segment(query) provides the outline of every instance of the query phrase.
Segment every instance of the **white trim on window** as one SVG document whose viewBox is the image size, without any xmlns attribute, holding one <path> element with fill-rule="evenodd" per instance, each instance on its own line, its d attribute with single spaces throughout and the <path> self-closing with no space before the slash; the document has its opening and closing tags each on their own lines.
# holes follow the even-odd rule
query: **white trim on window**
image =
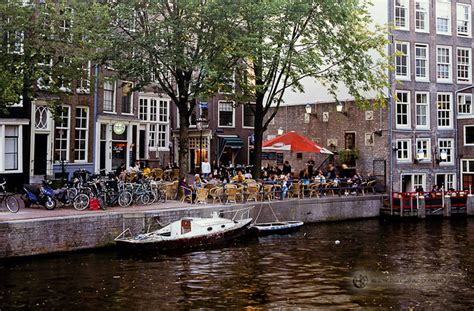
<svg viewBox="0 0 474 311">
<path fill-rule="evenodd" d="M 396 91 L 395 114 L 395 123 L 397 129 L 411 129 L 411 118 L 410 91 Z"/>
<path fill-rule="evenodd" d="M 430 0 L 416 0 L 415 3 L 415 30 L 416 32 L 420 32 L 429 33 L 430 26 L 429 1 Z"/>
<path fill-rule="evenodd" d="M 0 124 L 0 174 L 8 174 L 23 173 L 23 125 L 13 124 L 8 124 L 2 123 L 4 124 Z M 16 151 L 17 157 L 17 169 L 13 170 L 5 170 L 5 164 L 6 156 L 5 158 L 6 144 L 6 140 L 5 136 L 6 132 L 6 126 L 12 126 L 18 128 L 17 137 L 17 153 Z"/>
<path fill-rule="evenodd" d="M 453 62 L 452 51 L 452 46 L 439 46 L 438 44 L 436 51 L 436 74 L 438 83 L 452 83 L 452 66 Z"/>
<path fill-rule="evenodd" d="M 471 5 L 462 3 L 457 3 L 456 10 L 457 21 L 456 26 L 457 32 L 457 36 L 462 37 L 471 37 L 471 30 L 472 24 L 471 19 L 472 21 L 471 12 Z"/>
<path fill-rule="evenodd" d="M 442 166 L 454 165 L 454 139 L 448 138 L 442 138 L 438 139 L 438 153 L 439 151 L 438 158 L 443 150 L 447 151 L 447 156 L 448 156 L 446 161 L 441 161 L 439 164 Z"/>
<path fill-rule="evenodd" d="M 409 4 L 410 0 L 395 0 L 394 3 L 394 24 L 396 29 L 399 30 L 409 30 L 410 21 L 409 14 L 409 9 L 410 5 Z"/>
<path fill-rule="evenodd" d="M 415 92 L 415 128 L 421 130 L 430 130 L 430 92 Z"/>
<path fill-rule="evenodd" d="M 235 105 L 234 101 L 221 100 L 219 101 L 218 102 L 218 127 L 221 128 L 235 128 Z M 225 104 L 229 105 L 230 103 L 232 110 L 232 125 L 221 125 L 220 121 L 221 117 L 221 104 Z M 225 110 L 228 111 L 230 110 Z"/>
<path fill-rule="evenodd" d="M 412 161 L 412 144 L 411 139 L 398 139 L 395 141 L 396 145 L 396 158 L 397 162 L 402 163 L 411 163 Z"/>
<path fill-rule="evenodd" d="M 102 109 L 104 113 L 109 114 L 116 114 L 116 88 L 116 81 L 106 81 L 108 80 L 104 81 L 103 90 L 103 104 Z M 105 94 L 106 86 L 105 88 L 106 82 L 108 85 L 112 85 L 112 89 L 106 89 L 109 91 L 111 90 L 112 92 L 111 96 L 112 104 L 111 102 L 112 108 L 112 110 L 105 110 Z"/>
<path fill-rule="evenodd" d="M 395 73 L 398 80 L 406 81 L 410 81 L 411 72 L 410 69 L 410 42 L 405 42 L 397 41 L 395 44 L 396 51 L 401 53 L 401 55 L 395 57 Z"/>
<path fill-rule="evenodd" d="M 457 113 L 458 119 L 468 118 L 472 118 L 473 116 L 473 109 L 472 94 L 468 93 L 459 93 L 457 99 Z"/>
<path fill-rule="evenodd" d="M 249 129 L 254 129 L 254 126 L 245 126 L 245 108 L 247 105 L 247 104 L 245 105 L 241 105 L 242 115 L 242 128 Z M 256 103 L 250 103 L 254 105 Z"/>
<path fill-rule="evenodd" d="M 459 46 L 456 50 L 457 68 L 456 67 L 457 79 L 458 84 L 471 84 L 472 80 L 472 52 L 471 48 L 459 48 Z"/>
<path fill-rule="evenodd" d="M 429 45 L 427 44 L 422 44 L 416 43 L 415 46 L 415 80 L 419 82 L 429 82 Z"/>
<path fill-rule="evenodd" d="M 427 162 L 431 162 L 431 139 L 429 138 L 417 138 L 415 141 L 415 156 L 418 161 L 423 163 Z M 424 155 L 422 159 L 418 158 L 418 155 L 419 151 L 422 151 Z"/>
<path fill-rule="evenodd" d="M 437 0 L 436 3 L 436 33 L 442 35 L 451 35 L 452 31 L 451 26 L 451 0 Z"/>
<path fill-rule="evenodd" d="M 65 117 L 67 118 L 67 122 L 68 123 L 63 126 L 61 126 L 62 120 L 62 111 L 60 116 L 57 117 L 59 117 L 58 121 L 55 121 L 54 142 L 54 152 L 53 159 L 58 163 L 61 161 L 68 161 L 70 158 L 70 139 L 71 135 L 70 131 L 71 131 L 70 127 L 71 123 L 71 106 L 67 105 L 63 105 L 61 109 L 67 109 L 67 114 Z M 56 152 L 58 152 L 58 150 L 56 147 L 56 142 L 59 138 L 56 134 L 57 129 L 59 131 L 66 131 L 66 137 L 65 135 L 66 145 L 65 151 L 66 153 L 64 159 L 60 156 L 58 159 L 56 156 Z M 60 140 L 64 140 L 64 137 L 61 137 Z M 64 149 L 58 149 L 61 150 L 61 151 Z"/>
<path fill-rule="evenodd" d="M 76 106 L 76 115 L 74 127 L 74 162 L 77 163 L 87 163 L 88 161 L 88 151 L 89 145 L 88 147 L 89 139 L 89 109 L 88 107 L 80 106 Z M 85 121 L 86 119 L 85 127 L 81 126 L 79 127 L 77 126 L 77 122 L 79 119 L 77 113 L 78 109 L 83 109 L 85 112 Z M 84 149 L 80 149 L 76 146 L 76 142 L 80 141 L 81 140 L 85 141 L 84 142 Z M 84 151 L 84 157 L 78 159 L 77 154 L 78 151 Z M 78 139 L 77 132 L 79 131 L 83 131 L 84 133 L 84 137 L 82 137 L 82 134 L 80 139 Z"/>
<path fill-rule="evenodd" d="M 437 125 L 438 129 L 453 129 L 453 102 L 452 93 L 446 92 L 438 92 L 437 95 L 436 108 L 437 106 Z"/>
</svg>

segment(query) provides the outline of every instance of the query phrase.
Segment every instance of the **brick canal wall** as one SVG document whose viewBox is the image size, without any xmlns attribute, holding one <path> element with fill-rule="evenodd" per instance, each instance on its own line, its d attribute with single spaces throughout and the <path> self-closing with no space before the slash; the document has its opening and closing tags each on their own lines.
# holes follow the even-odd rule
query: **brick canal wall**
<svg viewBox="0 0 474 311">
<path fill-rule="evenodd" d="M 8 221 L 0 222 L 0 258 L 35 255 L 96 248 L 113 245 L 115 237 L 128 227 L 135 234 L 149 228 L 153 229 L 186 216 L 207 217 L 214 211 L 223 211 L 226 217 L 232 218 L 236 213 L 243 213 L 242 209 L 249 205 L 238 205 L 202 206 L 168 209 L 160 209 L 148 211 L 119 213 L 113 212 L 97 215 L 91 214 L 74 216 Z M 280 220 L 299 220 L 308 223 L 377 217 L 382 204 L 382 197 L 374 195 L 362 197 L 332 197 L 317 199 L 274 201 L 271 205 L 275 213 Z M 275 221 L 268 203 L 259 203 L 251 205 L 255 207 L 250 210 L 250 217 L 255 218 L 259 214 L 258 222 Z"/>
</svg>

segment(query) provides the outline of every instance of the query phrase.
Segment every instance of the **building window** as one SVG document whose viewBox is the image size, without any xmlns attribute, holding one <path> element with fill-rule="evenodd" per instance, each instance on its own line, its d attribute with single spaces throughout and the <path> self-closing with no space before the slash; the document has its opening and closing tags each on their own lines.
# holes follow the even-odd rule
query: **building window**
<svg viewBox="0 0 474 311">
<path fill-rule="evenodd" d="M 159 122 L 168 122 L 168 110 L 169 101 L 164 100 L 160 100 L 159 103 L 159 119 L 158 117 Z"/>
<path fill-rule="evenodd" d="M 157 121 L 157 115 L 158 109 L 157 104 L 158 104 L 156 99 L 151 99 L 150 102 L 150 115 L 149 120 L 153 122 Z"/>
<path fill-rule="evenodd" d="M 422 44 L 416 44 L 415 47 L 415 64 L 416 80 L 428 80 L 429 78 L 429 60 L 428 45 Z"/>
<path fill-rule="evenodd" d="M 416 139 L 416 159 L 419 161 L 430 161 L 431 159 L 431 141 L 432 140 L 423 138 L 424 139 Z"/>
<path fill-rule="evenodd" d="M 167 126 L 163 124 L 159 124 L 158 126 L 157 141 L 158 145 L 156 146 L 159 148 L 167 148 Z"/>
<path fill-rule="evenodd" d="M 63 106 L 58 116 L 58 120 L 55 127 L 55 148 L 54 161 L 67 161 L 69 157 L 69 137 L 70 115 L 70 110 L 69 106 Z"/>
<path fill-rule="evenodd" d="M 39 105 L 35 107 L 35 129 L 40 130 L 48 130 L 49 128 L 49 122 L 48 107 Z"/>
<path fill-rule="evenodd" d="M 471 35 L 471 6 L 466 4 L 462 4 L 458 3 L 457 6 L 457 32 L 458 36 L 466 37 L 470 37 Z"/>
<path fill-rule="evenodd" d="M 404 192 L 410 192 L 417 191 L 417 189 L 426 189 L 426 174 L 401 174 L 401 191 Z"/>
<path fill-rule="evenodd" d="M 76 107 L 75 131 L 75 161 L 87 161 L 87 151 L 88 119 L 88 109 L 84 107 Z"/>
<path fill-rule="evenodd" d="M 464 128 L 464 145 L 470 146 L 474 146 L 474 125 L 465 125 Z"/>
<path fill-rule="evenodd" d="M 427 32 L 429 31 L 429 4 L 428 0 L 416 0 L 415 3 L 415 27 L 416 31 Z"/>
<path fill-rule="evenodd" d="M 115 83 L 114 83 L 110 81 L 105 81 L 104 84 L 104 99 L 103 110 L 107 112 L 114 112 L 115 110 L 114 100 L 115 96 Z"/>
<path fill-rule="evenodd" d="M 438 34 L 445 34 L 450 35 L 451 33 L 451 1 L 449 0 L 437 0 L 436 5 L 436 29 Z"/>
<path fill-rule="evenodd" d="M 255 114 L 255 105 L 246 104 L 242 106 L 243 114 L 243 127 L 247 127 L 252 128 L 254 127 L 254 123 L 255 119 L 254 120 Z M 307 115 L 306 113 L 305 116 Z"/>
<path fill-rule="evenodd" d="M 436 184 L 439 188 L 443 188 L 445 190 L 454 190 L 456 185 L 455 180 L 455 174 L 451 174 L 453 173 L 449 174 L 436 174 Z"/>
<path fill-rule="evenodd" d="M 401 42 L 397 42 L 396 45 L 396 50 L 400 55 L 396 56 L 396 76 L 398 79 L 409 80 L 410 78 L 410 70 L 409 63 L 410 65 L 409 52 L 409 43 Z"/>
<path fill-rule="evenodd" d="M 446 152 L 447 157 L 445 161 L 440 158 L 440 164 L 446 165 L 450 165 L 454 164 L 454 160 L 453 147 L 454 140 L 452 139 L 439 139 L 438 142 L 438 149 L 439 153 L 438 157 L 440 157 L 441 153 Z"/>
<path fill-rule="evenodd" d="M 452 122 L 451 103 L 452 99 L 450 93 L 438 93 L 437 96 L 437 107 L 438 111 L 437 116 L 438 121 L 437 123 L 439 128 L 452 128 Z"/>
<path fill-rule="evenodd" d="M 90 83 L 91 67 L 91 63 L 89 60 L 89 62 L 81 67 L 81 72 L 82 74 L 80 79 L 79 79 L 77 88 L 76 92 L 79 94 L 86 94 L 90 93 Z"/>
<path fill-rule="evenodd" d="M 471 49 L 465 48 L 458 48 L 457 51 L 457 79 L 459 83 L 465 82 L 470 83 L 471 81 Z"/>
<path fill-rule="evenodd" d="M 405 91 L 397 91 L 396 94 L 396 127 L 399 128 L 409 128 L 410 126 L 410 103 L 409 101 L 410 93 Z"/>
<path fill-rule="evenodd" d="M 429 129 L 430 126 L 429 121 L 429 93 L 422 93 L 420 92 L 415 94 L 416 104 L 415 110 L 416 116 L 416 128 L 419 129 Z"/>
<path fill-rule="evenodd" d="M 451 47 L 444 47 L 438 46 L 437 49 L 437 78 L 438 82 L 450 82 L 452 81 L 451 72 L 451 62 L 452 64 L 451 55 Z"/>
<path fill-rule="evenodd" d="M 409 140 L 397 140 L 396 143 L 396 147 L 397 161 L 400 162 L 411 162 L 411 140 L 407 139 Z"/>
<path fill-rule="evenodd" d="M 140 120 L 145 121 L 149 120 L 148 119 L 148 99 L 142 98 L 140 98 L 139 101 L 139 116 Z"/>
<path fill-rule="evenodd" d="M 409 26 L 409 1 L 407 0 L 395 0 L 395 26 L 397 29 L 401 29 L 408 30 Z"/>
<path fill-rule="evenodd" d="M 156 133 L 157 125 L 155 124 L 150 124 L 149 127 L 149 147 L 156 148 Z"/>
<path fill-rule="evenodd" d="M 19 169 L 19 126 L 13 125 L 6 125 L 5 128 L 4 157 L 5 160 L 4 165 L 4 171 L 14 171 Z"/>
<path fill-rule="evenodd" d="M 122 89 L 122 113 L 131 114 L 133 113 L 132 108 L 132 93 L 133 95 L 132 88 L 133 86 L 131 82 L 123 82 Z"/>
<path fill-rule="evenodd" d="M 467 115 L 472 113 L 472 94 L 458 94 L 458 114 L 461 115 Z"/>
<path fill-rule="evenodd" d="M 233 102 L 219 102 L 218 106 L 219 106 L 218 116 L 219 122 L 219 126 L 222 127 L 234 127 L 234 111 Z"/>
</svg>

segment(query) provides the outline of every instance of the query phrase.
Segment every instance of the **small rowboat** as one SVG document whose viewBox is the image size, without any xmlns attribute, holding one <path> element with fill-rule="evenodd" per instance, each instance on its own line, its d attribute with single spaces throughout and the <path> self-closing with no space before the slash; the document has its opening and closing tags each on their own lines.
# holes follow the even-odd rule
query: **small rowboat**
<svg viewBox="0 0 474 311">
<path fill-rule="evenodd" d="M 257 223 L 252 226 L 257 230 L 260 235 L 281 234 L 285 234 L 297 231 L 302 227 L 304 223 L 300 221 L 285 221 L 281 222 L 259 223 Z"/>
</svg>

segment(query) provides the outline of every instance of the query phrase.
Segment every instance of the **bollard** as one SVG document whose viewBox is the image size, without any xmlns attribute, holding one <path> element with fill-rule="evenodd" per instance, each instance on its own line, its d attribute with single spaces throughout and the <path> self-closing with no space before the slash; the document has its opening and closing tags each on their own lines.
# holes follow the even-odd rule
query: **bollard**
<svg viewBox="0 0 474 311">
<path fill-rule="evenodd" d="M 443 216 L 446 217 L 450 217 L 451 215 L 451 197 L 449 195 L 445 195 L 443 210 Z"/>
<path fill-rule="evenodd" d="M 467 196 L 466 207 L 467 216 L 474 216 L 474 195 L 470 194 Z"/>
<path fill-rule="evenodd" d="M 419 195 L 417 198 L 418 202 L 417 207 L 418 208 L 417 213 L 418 218 L 423 219 L 426 217 L 425 201 L 425 197 L 423 195 Z"/>
</svg>

